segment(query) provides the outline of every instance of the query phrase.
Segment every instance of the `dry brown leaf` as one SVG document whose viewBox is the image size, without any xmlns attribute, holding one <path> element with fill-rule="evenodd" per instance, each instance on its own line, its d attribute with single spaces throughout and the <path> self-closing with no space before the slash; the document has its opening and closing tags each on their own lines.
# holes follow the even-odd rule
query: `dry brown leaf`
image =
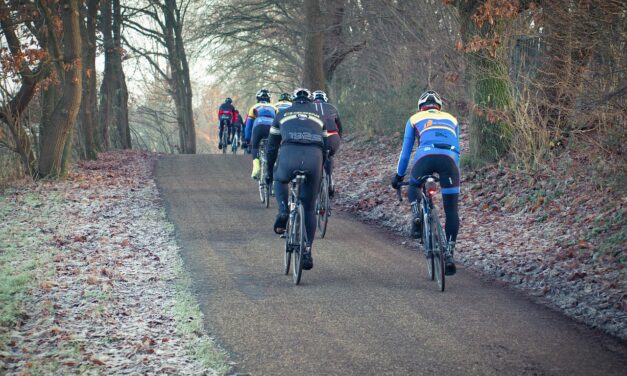
<svg viewBox="0 0 627 376">
<path fill-rule="evenodd" d="M 99 282 L 99 278 L 98 277 L 93 275 L 89 275 L 87 278 L 87 283 L 90 284 L 97 284 Z"/>
</svg>

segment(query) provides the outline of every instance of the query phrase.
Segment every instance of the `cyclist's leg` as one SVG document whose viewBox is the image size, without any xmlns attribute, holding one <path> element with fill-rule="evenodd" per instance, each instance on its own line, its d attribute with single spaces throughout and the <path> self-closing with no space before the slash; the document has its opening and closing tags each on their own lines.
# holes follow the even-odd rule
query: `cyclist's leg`
<svg viewBox="0 0 627 376">
<path fill-rule="evenodd" d="M 450 157 L 443 155 L 437 155 L 437 163 L 438 167 L 437 171 L 440 176 L 440 184 L 442 193 L 443 205 L 446 219 L 445 226 L 445 230 L 447 241 L 452 242 L 456 241 L 459 228 L 458 203 L 460 188 L 460 176 L 459 169 L 454 160 Z"/>
<path fill-rule="evenodd" d="M 275 165 L 274 176 L 274 190 L 277 203 L 278 213 L 274 225 L 275 232 L 280 233 L 277 229 L 282 229 L 284 230 L 287 223 L 288 211 L 288 201 L 289 193 L 288 184 L 292 177 L 292 171 L 297 168 L 291 163 L 291 152 L 289 147 L 281 147 L 280 153 Z"/>
<path fill-rule="evenodd" d="M 218 134 L 219 146 L 220 148 L 223 146 L 221 145 L 224 128 L 224 121 L 222 120 L 220 120 L 219 127 L 219 136 Z"/>
<path fill-rule="evenodd" d="M 270 125 L 266 124 L 259 124 L 254 127 L 252 134 L 252 145 L 251 143 L 252 151 L 252 155 L 253 159 L 259 158 L 259 145 L 261 141 L 269 136 Z"/>
<path fill-rule="evenodd" d="M 301 189 L 301 200 L 305 214 L 305 222 L 309 246 L 312 245 L 314 239 L 317 226 L 316 207 L 316 203 L 322 175 L 321 169 L 323 160 L 322 150 L 315 146 L 303 145 L 304 146 L 297 145 L 298 151 L 292 158 L 299 164 L 299 168 L 308 172 L 305 184 Z"/>
<path fill-rule="evenodd" d="M 411 232 L 413 238 L 420 239 L 422 236 L 422 213 L 421 202 L 419 202 L 419 188 L 412 185 L 408 186 L 408 200 L 411 205 L 415 205 L 420 208 L 419 213 L 413 215 L 411 226 Z M 411 171 L 410 183 L 416 183 L 419 178 L 425 175 L 433 173 L 434 169 L 433 164 L 433 160 L 431 155 L 424 155 L 417 151 L 416 160 Z"/>
<path fill-rule="evenodd" d="M 334 188 L 332 176 L 334 159 L 335 158 L 335 154 L 339 151 L 341 138 L 340 140 L 339 135 L 330 135 L 327 139 L 327 144 L 329 151 L 329 157 L 325 164 L 325 170 L 329 178 L 330 183 L 329 188 L 329 193 L 331 197 L 334 195 Z"/>
</svg>

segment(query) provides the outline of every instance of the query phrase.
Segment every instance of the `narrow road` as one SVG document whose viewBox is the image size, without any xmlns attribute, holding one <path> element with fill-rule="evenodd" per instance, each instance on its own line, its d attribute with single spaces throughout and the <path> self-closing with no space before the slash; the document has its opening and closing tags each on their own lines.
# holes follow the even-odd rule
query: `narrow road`
<svg viewBox="0 0 627 376">
<path fill-rule="evenodd" d="M 283 241 L 270 230 L 277 210 L 274 200 L 269 210 L 261 206 L 254 183 L 249 179 L 250 160 L 249 156 L 217 155 L 162 156 L 156 168 L 157 181 L 171 220 L 175 223 L 186 266 L 194 281 L 194 288 L 205 316 L 207 329 L 231 355 L 237 366 L 237 372 L 255 375 L 624 375 L 627 369 L 627 345 L 589 329 L 510 290 L 481 280 L 463 269 L 447 280 L 447 292 L 439 293 L 434 283 L 427 280 L 424 264 L 418 253 L 398 245 L 400 241 L 384 231 L 342 215 L 332 217 L 326 239 L 318 239 L 314 245 L 314 269 L 304 272 L 301 285 L 293 286 L 291 276 L 282 275 Z"/>
</svg>

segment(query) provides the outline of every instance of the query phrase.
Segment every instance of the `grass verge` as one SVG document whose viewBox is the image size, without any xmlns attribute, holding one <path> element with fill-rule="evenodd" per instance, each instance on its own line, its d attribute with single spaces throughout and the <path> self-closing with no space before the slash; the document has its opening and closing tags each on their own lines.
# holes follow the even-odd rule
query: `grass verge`
<svg viewBox="0 0 627 376">
<path fill-rule="evenodd" d="M 190 339 L 190 344 L 188 350 L 196 360 L 198 360 L 205 369 L 210 368 L 217 374 L 226 374 L 231 368 L 228 362 L 228 357 L 226 353 L 217 347 L 213 340 L 204 333 L 203 316 L 195 299 L 191 292 L 191 280 L 184 270 L 182 259 L 178 256 L 175 268 L 177 279 L 175 304 L 173 308 L 179 334 Z"/>
</svg>

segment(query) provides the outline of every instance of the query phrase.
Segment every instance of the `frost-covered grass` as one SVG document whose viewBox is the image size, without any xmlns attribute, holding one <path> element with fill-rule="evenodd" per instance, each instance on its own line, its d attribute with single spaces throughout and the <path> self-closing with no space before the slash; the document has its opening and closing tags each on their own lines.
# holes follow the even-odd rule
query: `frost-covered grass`
<svg viewBox="0 0 627 376">
<path fill-rule="evenodd" d="M 51 236 L 32 223 L 32 220 L 40 215 L 49 215 L 58 204 L 58 198 L 53 195 L 44 200 L 41 196 L 35 193 L 20 194 L 19 192 L 9 192 L 0 197 L 0 303 L 0 333 L 5 329 L 15 325 L 27 317 L 23 304 L 24 300 L 29 298 L 29 290 L 36 285 L 38 280 L 50 273 L 45 267 L 50 264 L 55 248 L 51 245 L 52 241 Z M 4 342 L 0 338 L 0 348 Z"/>
<path fill-rule="evenodd" d="M 224 351 L 218 348 L 214 342 L 205 334 L 203 324 L 203 316 L 195 299 L 191 293 L 191 281 L 188 275 L 183 271 L 181 259 L 176 266 L 178 278 L 176 302 L 173 309 L 177 324 L 177 329 L 180 334 L 191 339 L 189 351 L 191 351 L 194 357 L 202 364 L 203 368 L 207 368 L 211 369 L 218 374 L 224 374 L 230 369 L 227 356 Z"/>
</svg>

